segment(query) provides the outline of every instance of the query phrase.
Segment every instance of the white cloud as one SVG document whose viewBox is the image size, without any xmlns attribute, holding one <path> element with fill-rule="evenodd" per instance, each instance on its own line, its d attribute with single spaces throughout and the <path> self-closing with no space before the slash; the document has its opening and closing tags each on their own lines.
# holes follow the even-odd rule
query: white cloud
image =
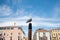
<svg viewBox="0 0 60 40">
<path fill-rule="evenodd" d="M 37 21 L 35 20 L 39 21 L 37 20 L 44 21 L 60 21 L 60 19 L 58 18 L 44 18 L 38 17 L 34 17 L 33 20 Z"/>
<path fill-rule="evenodd" d="M 11 14 L 12 14 L 12 10 L 9 6 L 3 5 L 1 6 L 0 7 L 0 16 L 7 16 Z"/>
<path fill-rule="evenodd" d="M 43 27 L 41 26 L 50 27 L 59 27 L 60 25 L 60 23 L 56 23 L 58 24 L 54 23 L 46 22 L 33 22 L 33 25 L 35 26 L 39 26 Z"/>
<path fill-rule="evenodd" d="M 25 11 L 25 9 L 22 9 L 18 10 L 17 8 L 16 15 L 22 15 L 28 12 Z"/>
<path fill-rule="evenodd" d="M 6 21 L 8 22 L 4 22 L 0 23 L 0 27 L 3 26 L 1 27 L 8 26 L 14 26 L 14 22 L 16 22 L 16 26 L 23 26 L 28 25 L 23 21 Z"/>
<path fill-rule="evenodd" d="M 17 11 L 15 13 L 12 8 L 6 5 L 1 5 L 0 8 L 0 16 L 9 16 L 10 14 L 10 17 L 15 16 L 21 16 L 26 15 L 30 12 L 28 12 L 24 9 L 23 8 L 21 9 L 17 9 Z M 14 15 L 11 15 L 12 14 Z"/>
<path fill-rule="evenodd" d="M 14 22 L 18 23 L 16 25 L 20 26 L 19 25 L 27 26 L 26 21 L 28 20 L 26 19 L 32 18 L 34 20 L 32 22 L 33 26 L 42 26 L 55 27 L 60 26 L 60 22 L 59 24 L 60 20 L 59 18 L 43 18 L 36 16 L 30 16 L 33 14 L 29 15 L 31 14 L 24 16 L 12 17 L 4 18 L 0 18 L 0 21 L 2 21 L 2 23 L 0 23 L 0 26 L 12 26 Z M 6 16 L 11 14 L 12 13 L 13 13 L 12 9 L 9 7 L 5 5 L 1 6 L 0 7 L 0 15 L 2 16 Z M 25 13 L 29 13 L 24 10 L 26 9 L 21 9 L 23 10 L 18 10 L 16 11 L 16 15 L 14 16 L 19 15 L 24 15 Z M 55 10 L 58 12 L 60 12 L 60 9 Z M 59 23 L 54 23 L 57 22 Z M 33 12 L 32 11 L 32 13 L 33 13 Z"/>
<path fill-rule="evenodd" d="M 43 26 L 47 27 L 45 26 L 50 27 L 59 27 L 60 25 L 60 19 L 58 18 L 44 18 L 38 17 L 34 17 L 33 20 L 33 25 L 36 26 Z"/>
<path fill-rule="evenodd" d="M 47 18 L 41 18 L 41 17 L 32 17 L 33 21 L 32 21 L 33 26 L 45 26 L 45 27 L 48 26 L 48 27 L 59 27 L 60 26 L 60 22 L 57 23 L 54 23 L 57 22 L 58 20 L 60 21 L 60 19 L 53 19 L 53 18 L 47 19 Z M 6 18 L 4 19 L 4 18 L 1 18 L 1 20 L 0 21 L 4 21 L 4 22 L 0 23 L 0 26 L 6 26 L 6 25 L 8 26 L 11 25 L 12 26 L 15 21 L 17 26 L 23 25 L 23 26 L 27 26 L 27 23 L 26 23 L 27 19 L 31 18 L 30 16 L 17 17 L 17 18 Z M 55 20 L 55 21 L 54 20 Z M 54 22 L 53 22 L 54 21 Z"/>
</svg>

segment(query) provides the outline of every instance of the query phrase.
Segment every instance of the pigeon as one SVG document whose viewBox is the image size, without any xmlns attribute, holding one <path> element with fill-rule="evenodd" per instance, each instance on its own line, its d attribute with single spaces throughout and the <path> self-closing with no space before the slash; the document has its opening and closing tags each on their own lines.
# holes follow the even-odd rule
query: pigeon
<svg viewBox="0 0 60 40">
<path fill-rule="evenodd" d="M 32 21 L 32 18 L 28 19 L 26 23 L 27 23 Z"/>
</svg>

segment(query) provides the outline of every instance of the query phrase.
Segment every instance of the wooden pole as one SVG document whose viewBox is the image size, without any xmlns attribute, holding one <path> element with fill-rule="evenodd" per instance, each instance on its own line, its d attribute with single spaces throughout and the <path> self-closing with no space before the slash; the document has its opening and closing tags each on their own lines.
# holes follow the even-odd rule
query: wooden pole
<svg viewBox="0 0 60 40">
<path fill-rule="evenodd" d="M 32 40 L 32 23 L 29 23 L 28 32 L 28 40 Z"/>
</svg>

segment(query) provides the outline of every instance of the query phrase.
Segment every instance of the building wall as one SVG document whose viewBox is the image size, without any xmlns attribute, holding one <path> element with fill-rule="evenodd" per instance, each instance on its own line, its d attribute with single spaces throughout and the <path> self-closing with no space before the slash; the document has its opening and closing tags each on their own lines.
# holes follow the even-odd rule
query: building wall
<svg viewBox="0 0 60 40">
<path fill-rule="evenodd" d="M 47 40 L 50 40 L 50 32 L 45 30 L 38 30 L 34 33 L 33 40 L 44 40 L 43 38 L 46 36 Z M 41 38 L 42 38 L 43 39 L 41 39 Z"/>
<path fill-rule="evenodd" d="M 60 28 L 56 29 L 54 29 L 49 31 L 49 32 L 45 30 L 38 30 L 34 33 L 33 40 L 39 40 L 39 37 L 43 37 L 43 33 L 45 33 L 45 35 L 47 38 L 47 40 L 60 40 Z M 40 38 L 40 40 L 41 40 L 41 39 Z"/>
<path fill-rule="evenodd" d="M 56 30 L 51 30 L 51 32 L 52 40 L 60 40 L 60 30 L 56 29 L 58 30 L 54 29 Z"/>
<path fill-rule="evenodd" d="M 39 36 L 42 37 L 43 37 L 43 32 L 37 32 L 37 40 L 39 40 Z M 47 37 L 47 40 L 50 40 L 50 33 L 49 32 L 45 32 L 45 36 Z"/>
<path fill-rule="evenodd" d="M 7 30 L 9 29 L 4 30 L 0 30 L 0 34 L 1 32 L 2 34 L 5 39 L 6 40 L 10 40 L 10 37 L 12 37 L 12 40 L 18 40 L 18 36 L 21 36 L 19 37 L 20 39 L 21 40 L 26 40 L 24 39 L 23 39 L 23 35 L 24 35 L 22 30 L 17 28 L 16 26 L 15 28 L 11 30 L 12 29 Z"/>
<path fill-rule="evenodd" d="M 37 36 L 36 31 L 33 36 L 33 40 L 37 40 Z"/>
</svg>

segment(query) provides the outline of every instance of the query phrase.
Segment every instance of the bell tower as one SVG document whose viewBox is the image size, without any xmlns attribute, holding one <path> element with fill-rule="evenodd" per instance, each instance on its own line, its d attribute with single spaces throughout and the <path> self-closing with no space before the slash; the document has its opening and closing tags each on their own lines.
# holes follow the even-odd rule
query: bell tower
<svg viewBox="0 0 60 40">
<path fill-rule="evenodd" d="M 16 27 L 16 22 L 14 22 L 14 27 Z"/>
</svg>

